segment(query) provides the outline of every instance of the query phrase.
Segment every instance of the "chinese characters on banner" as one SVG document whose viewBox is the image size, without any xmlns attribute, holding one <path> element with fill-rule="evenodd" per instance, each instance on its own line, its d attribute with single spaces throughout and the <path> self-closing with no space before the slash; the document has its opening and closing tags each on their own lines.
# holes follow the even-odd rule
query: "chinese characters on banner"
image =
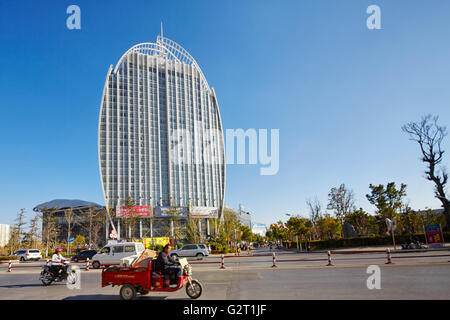
<svg viewBox="0 0 450 320">
<path fill-rule="evenodd" d="M 441 228 L 440 225 L 432 225 L 428 226 L 425 226 L 425 234 L 427 243 L 429 248 L 439 248 L 444 246 L 444 241 Z"/>
<path fill-rule="evenodd" d="M 116 209 L 116 217 L 119 218 L 127 218 L 131 216 L 134 217 L 147 218 L 151 218 L 152 216 L 152 210 L 153 210 L 151 206 L 136 206 L 129 208 L 131 207 L 125 206 L 117 206 Z"/>
</svg>

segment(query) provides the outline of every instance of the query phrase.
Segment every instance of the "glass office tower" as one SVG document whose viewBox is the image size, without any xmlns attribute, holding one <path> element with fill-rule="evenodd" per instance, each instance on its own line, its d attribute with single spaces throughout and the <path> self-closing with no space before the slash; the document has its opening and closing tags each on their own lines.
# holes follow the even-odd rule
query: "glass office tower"
<svg viewBox="0 0 450 320">
<path fill-rule="evenodd" d="M 120 59 L 115 67 L 110 66 L 107 75 L 101 103 L 98 140 L 100 173 L 106 206 L 111 209 L 124 204 L 127 198 L 131 197 L 137 206 L 164 206 L 217 208 L 219 212 L 223 206 L 225 190 L 225 150 L 222 125 L 218 104 L 214 89 L 210 88 L 199 66 L 189 53 L 178 44 L 160 35 L 155 43 L 141 43 L 130 48 Z"/>
</svg>

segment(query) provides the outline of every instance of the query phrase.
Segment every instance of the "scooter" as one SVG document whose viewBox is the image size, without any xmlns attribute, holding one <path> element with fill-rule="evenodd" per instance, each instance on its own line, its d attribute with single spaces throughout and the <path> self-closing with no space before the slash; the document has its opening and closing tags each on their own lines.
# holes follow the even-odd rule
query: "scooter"
<svg viewBox="0 0 450 320">
<path fill-rule="evenodd" d="M 59 266 L 62 268 L 58 268 L 54 265 L 43 265 L 42 268 L 43 269 L 40 274 L 40 280 L 44 286 L 48 286 L 53 282 L 60 282 L 66 280 L 70 284 L 75 284 L 77 280 L 76 266 L 70 265 L 68 261 L 64 260 Z"/>
</svg>

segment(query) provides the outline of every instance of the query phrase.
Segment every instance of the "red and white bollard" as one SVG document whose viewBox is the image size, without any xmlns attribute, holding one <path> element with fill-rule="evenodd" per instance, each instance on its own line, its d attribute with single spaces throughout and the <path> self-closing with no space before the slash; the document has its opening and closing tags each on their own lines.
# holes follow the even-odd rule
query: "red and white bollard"
<svg viewBox="0 0 450 320">
<path fill-rule="evenodd" d="M 89 258 L 86 258 L 86 271 L 89 271 Z"/>
<path fill-rule="evenodd" d="M 272 268 L 276 268 L 277 267 L 276 262 L 276 257 L 275 252 L 272 253 L 272 257 L 273 263 Z"/>
<path fill-rule="evenodd" d="M 387 262 L 384 264 L 393 264 L 391 260 L 391 255 L 389 247 L 388 249 L 386 249 L 387 258 Z"/>
<path fill-rule="evenodd" d="M 334 266 L 331 262 L 331 252 L 329 251 L 327 252 L 328 258 L 328 264 L 325 266 Z"/>
<path fill-rule="evenodd" d="M 7 273 L 8 272 L 12 272 L 12 265 L 11 260 L 9 260 L 8 267 Z"/>
<path fill-rule="evenodd" d="M 225 269 L 224 262 L 224 254 L 222 254 L 221 257 L 221 265 L 220 269 Z"/>
</svg>

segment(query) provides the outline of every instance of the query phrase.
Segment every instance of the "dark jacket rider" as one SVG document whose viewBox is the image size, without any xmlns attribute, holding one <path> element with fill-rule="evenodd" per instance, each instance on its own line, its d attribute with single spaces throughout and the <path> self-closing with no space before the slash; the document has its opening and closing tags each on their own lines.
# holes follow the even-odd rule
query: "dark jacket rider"
<svg viewBox="0 0 450 320">
<path fill-rule="evenodd" d="M 159 253 L 154 265 L 154 271 L 160 271 L 164 274 L 170 275 L 172 285 L 176 280 L 176 276 L 181 276 L 182 272 L 181 268 L 179 267 L 179 263 L 173 258 L 168 254 L 171 250 L 171 246 L 167 244 L 160 253 Z"/>
</svg>

